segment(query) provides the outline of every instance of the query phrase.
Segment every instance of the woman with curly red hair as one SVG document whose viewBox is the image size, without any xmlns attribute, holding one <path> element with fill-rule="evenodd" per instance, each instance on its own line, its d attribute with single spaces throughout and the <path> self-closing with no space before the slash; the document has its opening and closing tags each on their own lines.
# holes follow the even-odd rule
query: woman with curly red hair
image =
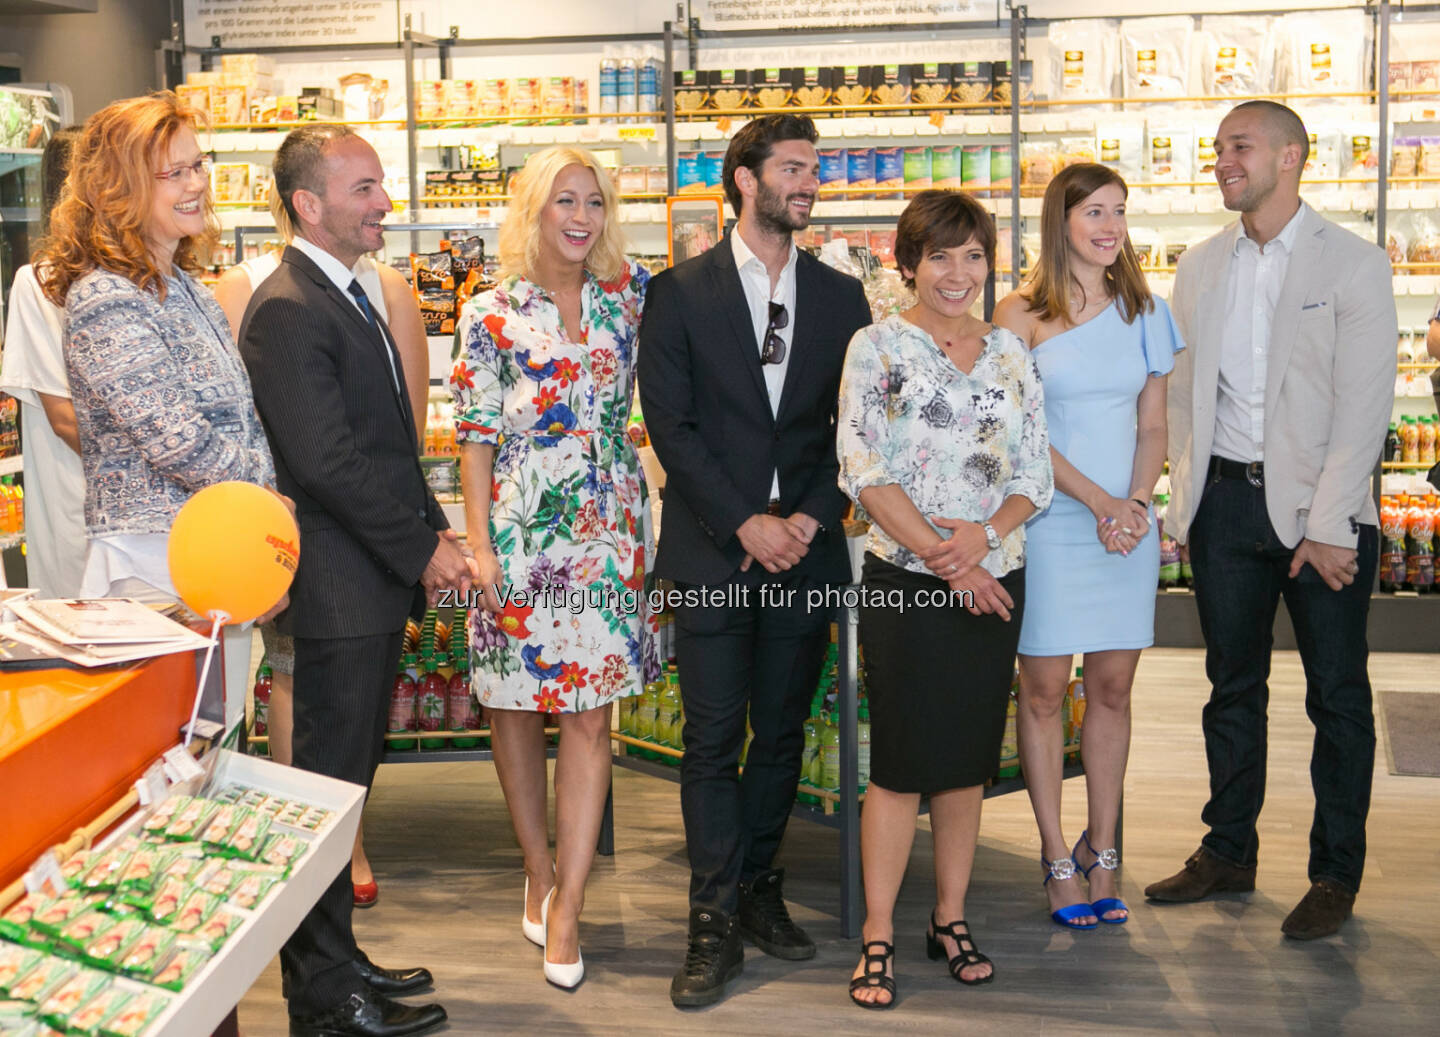
<svg viewBox="0 0 1440 1037">
<path fill-rule="evenodd" d="M 640 462 L 625 432 L 634 382 L 636 337 L 648 271 L 625 257 L 613 185 L 593 155 L 580 149 L 553 146 L 530 157 L 520 175 L 498 242 L 503 281 L 467 304 L 456 333 L 464 349 L 452 375 L 468 540 L 479 564 L 484 603 L 470 615 L 473 688 L 491 715 L 496 767 L 524 856 L 526 883 L 522 932 L 546 949 L 545 976 L 558 986 L 573 987 L 583 978 L 578 923 L 609 784 L 609 705 L 614 699 L 637 694 L 659 671 L 643 589 L 650 517 Z M 549 855 L 543 722 L 547 712 L 560 713 L 561 740 L 556 767 L 556 862 Z"/>
<path fill-rule="evenodd" d="M 168 534 L 179 509 L 197 491 L 216 482 L 239 480 L 273 488 L 276 474 L 248 381 L 224 315 L 210 293 L 193 278 L 219 234 L 210 197 L 209 160 L 197 138 L 198 114 L 168 92 L 115 102 L 84 123 L 63 193 L 51 217 L 50 234 L 35 256 L 46 297 L 65 310 L 65 356 L 75 409 L 85 482 L 85 519 L 88 544 L 80 595 L 176 600 L 167 562 Z M 236 718 L 244 698 L 227 695 L 227 717 Z M 235 651 L 240 669 L 249 654 Z"/>
</svg>

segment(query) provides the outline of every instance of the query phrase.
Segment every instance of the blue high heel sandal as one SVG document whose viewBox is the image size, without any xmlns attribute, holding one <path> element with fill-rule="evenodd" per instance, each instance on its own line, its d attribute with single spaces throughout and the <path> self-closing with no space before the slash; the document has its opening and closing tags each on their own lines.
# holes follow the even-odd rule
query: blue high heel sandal
<svg viewBox="0 0 1440 1037">
<path fill-rule="evenodd" d="M 1052 912 L 1050 916 L 1055 923 L 1068 928 L 1080 930 L 1092 930 L 1098 927 L 1096 922 L 1082 923 L 1075 920 L 1094 914 L 1094 906 L 1086 903 L 1078 903 L 1063 907 Z M 1052 879 L 1060 881 L 1075 877 L 1078 867 L 1073 857 L 1064 857 L 1051 861 L 1041 855 L 1042 866 L 1048 868 L 1048 873 L 1042 883 L 1042 887 Z"/>
<path fill-rule="evenodd" d="M 1088 882 L 1090 873 L 1097 867 L 1109 871 L 1117 870 L 1120 862 L 1118 852 L 1114 847 L 1101 851 L 1096 851 L 1088 839 L 1088 830 L 1083 831 L 1072 852 L 1072 861 L 1082 843 L 1095 858 L 1094 862 L 1087 868 L 1080 867 L 1077 861 L 1076 866 Z M 1122 925 L 1128 921 L 1129 909 L 1123 900 L 1117 897 L 1107 897 L 1093 902 L 1090 907 L 1096 918 L 1107 924 Z M 1125 916 L 1113 919 L 1105 917 L 1106 912 L 1125 911 Z"/>
</svg>

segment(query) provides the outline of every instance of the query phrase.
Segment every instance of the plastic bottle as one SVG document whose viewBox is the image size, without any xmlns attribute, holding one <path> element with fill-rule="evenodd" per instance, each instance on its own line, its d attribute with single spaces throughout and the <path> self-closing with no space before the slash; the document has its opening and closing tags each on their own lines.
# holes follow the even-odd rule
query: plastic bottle
<svg viewBox="0 0 1440 1037">
<path fill-rule="evenodd" d="M 612 48 L 607 47 L 602 53 L 602 59 L 599 66 L 598 83 L 599 112 L 613 116 L 602 121 L 609 123 L 617 122 L 613 114 L 618 112 L 619 78 L 619 62 Z"/>
<path fill-rule="evenodd" d="M 681 698 L 677 675 L 667 673 L 663 689 L 660 695 L 658 716 L 655 741 L 666 747 L 683 751 L 683 728 Z M 678 765 L 678 758 L 665 754 L 659 754 L 663 761 L 671 765 Z"/>
<path fill-rule="evenodd" d="M 871 750 L 871 727 L 868 703 L 862 701 L 858 708 L 857 731 L 858 750 L 857 779 L 858 792 L 864 793 L 868 787 L 870 776 Z"/>
<path fill-rule="evenodd" d="M 1418 431 L 1418 463 L 1423 466 L 1433 466 L 1436 462 L 1436 449 L 1437 431 L 1434 416 L 1427 416 L 1421 419 Z"/>
<path fill-rule="evenodd" d="M 1073 700 L 1074 680 L 1072 679 L 1067 685 L 1062 698 L 1061 709 L 1062 737 L 1062 752 L 1065 762 L 1073 761 L 1076 754 L 1074 739 L 1074 717 Z"/>
<path fill-rule="evenodd" d="M 747 713 L 746 728 L 746 733 L 738 759 L 738 766 L 743 769 L 748 761 L 748 753 L 754 738 L 754 732 Z"/>
<path fill-rule="evenodd" d="M 403 733 L 415 731 L 416 719 L 416 685 L 407 668 L 414 665 L 414 655 L 407 655 L 402 658 L 392 690 L 387 728 L 388 733 Z M 392 750 L 409 750 L 415 747 L 415 739 L 388 740 L 387 747 Z"/>
<path fill-rule="evenodd" d="M 1392 422 L 1389 426 L 1384 445 L 1383 460 L 1387 462 L 1398 461 L 1400 453 L 1400 441 L 1396 423 Z"/>
<path fill-rule="evenodd" d="M 447 684 L 438 672 L 438 660 L 434 655 L 424 661 L 423 675 L 416 688 L 416 728 L 422 732 L 434 732 L 442 730 L 445 725 L 445 711 L 447 696 Z M 447 740 L 439 738 L 422 738 L 419 745 L 426 749 L 443 749 Z"/>
<path fill-rule="evenodd" d="M 660 83 L 662 67 L 655 57 L 647 56 L 637 64 L 637 112 L 642 113 L 652 113 L 648 116 L 641 115 L 639 121 L 649 121 L 655 118 L 655 113 L 659 112 L 661 104 Z"/>
<path fill-rule="evenodd" d="M 1070 690 L 1072 702 L 1072 739 L 1074 750 L 1071 759 L 1078 761 L 1081 757 L 1083 723 L 1087 705 L 1085 689 L 1083 678 L 1083 666 L 1077 666 L 1074 678 L 1070 685 Z"/>
<path fill-rule="evenodd" d="M 626 54 L 620 58 L 617 71 L 617 111 L 623 116 L 618 120 L 623 123 L 632 123 L 636 121 L 634 114 L 637 110 L 638 92 L 638 64 L 634 55 Z"/>
<path fill-rule="evenodd" d="M 1168 516 L 1168 495 L 1156 495 L 1154 499 L 1156 519 L 1160 537 L 1160 554 L 1159 587 L 1163 589 L 1177 586 L 1180 578 L 1179 546 L 1175 539 L 1166 532 L 1165 523 Z"/>
<path fill-rule="evenodd" d="M 1398 431 L 1401 449 L 1400 459 L 1402 463 L 1411 464 L 1418 464 L 1419 456 L 1419 426 L 1413 417 L 1409 415 L 1402 415 Z"/>
<path fill-rule="evenodd" d="M 832 714 L 827 713 L 824 717 L 824 727 L 822 732 L 821 753 L 821 782 L 820 787 L 828 791 L 835 792 L 840 791 L 840 752 L 838 723 Z"/>
<path fill-rule="evenodd" d="M 12 515 L 13 490 L 11 476 L 0 477 L 0 540 L 8 539 L 15 532 Z"/>
<path fill-rule="evenodd" d="M 253 733 L 257 736 L 268 736 L 268 716 L 272 685 L 272 671 L 265 657 L 262 661 L 257 670 L 253 691 L 254 705 L 254 718 Z"/>
<path fill-rule="evenodd" d="M 1407 577 L 1407 539 L 1408 525 L 1403 498 L 1388 496 L 1381 499 L 1381 528 L 1382 546 L 1379 562 L 1379 586 L 1381 591 L 1392 593 L 1404 588 Z"/>
<path fill-rule="evenodd" d="M 17 536 L 23 534 L 25 530 L 24 501 L 24 491 L 22 485 L 12 483 L 12 501 L 11 505 L 12 513 L 12 532 Z"/>
<path fill-rule="evenodd" d="M 645 686 L 636 718 L 636 737 L 645 741 L 658 742 L 657 731 L 661 706 L 661 698 L 665 685 L 664 679 L 658 679 Z M 647 759 L 655 760 L 659 754 L 647 749 L 641 749 L 639 755 Z"/>
<path fill-rule="evenodd" d="M 1434 590 L 1435 577 L 1433 535 L 1436 517 L 1424 500 L 1413 499 L 1407 515 L 1407 523 L 1410 539 L 1408 552 L 1406 581 L 1410 589 L 1419 594 L 1429 594 Z"/>
<path fill-rule="evenodd" d="M 822 722 L 820 716 L 821 697 L 818 691 L 812 700 L 809 716 L 803 725 L 804 741 L 800 771 L 801 782 L 812 785 L 811 776 L 820 753 Z M 813 805 L 819 802 L 818 798 L 801 790 L 796 796 L 800 802 Z"/>
<path fill-rule="evenodd" d="M 451 732 L 476 730 L 479 726 L 479 708 L 470 685 L 469 675 L 468 654 L 462 653 L 454 658 L 454 671 L 447 684 L 446 697 L 446 729 Z M 451 738 L 450 744 L 453 748 L 460 749 L 475 748 L 480 740 L 477 736 Z"/>
</svg>

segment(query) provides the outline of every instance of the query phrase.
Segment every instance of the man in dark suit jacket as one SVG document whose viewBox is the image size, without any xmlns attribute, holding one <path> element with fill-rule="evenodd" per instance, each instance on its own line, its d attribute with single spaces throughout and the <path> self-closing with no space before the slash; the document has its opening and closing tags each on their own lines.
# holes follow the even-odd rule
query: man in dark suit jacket
<svg viewBox="0 0 1440 1037">
<path fill-rule="evenodd" d="M 794 248 L 792 233 L 807 226 L 818 187 L 817 133 L 809 117 L 784 115 L 755 119 L 736 133 L 725 158 L 723 179 L 739 224 L 716 248 L 657 276 L 650 284 L 639 342 L 639 387 L 648 431 L 667 478 L 656 574 L 706 598 L 676 603 L 677 653 L 686 718 L 680 790 L 691 866 L 689 952 L 670 989 L 677 1007 L 716 1001 L 743 966 L 742 932 L 767 953 L 793 961 L 813 957 L 816 945 L 790 919 L 782 894 L 783 871 L 772 867 L 798 785 L 805 716 L 816 686 L 832 611 L 819 600 L 827 586 L 850 580 L 849 560 L 840 524 L 846 501 L 837 484 L 835 417 L 843 359 L 852 334 L 871 320 L 861 285 Z M 748 714 L 754 734 L 742 779 L 736 773 Z"/>
<path fill-rule="evenodd" d="M 370 145 L 345 127 L 328 125 L 298 129 L 283 142 L 274 162 L 275 183 L 297 232 L 277 271 L 256 289 L 240 331 L 240 347 L 276 461 L 278 484 L 295 502 L 302 549 L 288 611 L 278 619 L 279 629 L 295 638 L 293 765 L 369 787 L 381 757 L 390 695 L 406 619 L 443 588 L 468 589 L 470 566 L 422 475 L 416 454 L 415 426 L 395 345 L 352 271 L 362 255 L 383 245 L 380 222 L 391 210 L 378 157 Z M 354 1034 L 383 1037 L 420 1032 L 446 1019 L 440 1005 L 408 1006 L 386 997 L 427 986 L 431 977 L 424 969 L 382 970 L 357 949 L 351 926 L 353 892 L 348 863 L 281 951 L 293 1035 Z"/>
</svg>

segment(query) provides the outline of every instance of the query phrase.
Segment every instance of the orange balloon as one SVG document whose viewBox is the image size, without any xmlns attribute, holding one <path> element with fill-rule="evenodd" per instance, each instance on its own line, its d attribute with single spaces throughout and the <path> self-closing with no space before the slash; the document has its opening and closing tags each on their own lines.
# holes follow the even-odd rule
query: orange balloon
<svg viewBox="0 0 1440 1037">
<path fill-rule="evenodd" d="M 247 482 L 230 481 L 212 485 L 196 493 L 180 510 L 171 529 L 167 554 L 172 582 L 186 604 L 198 614 L 211 618 L 222 612 L 232 624 L 250 621 L 270 610 L 289 589 L 299 559 L 299 535 L 295 520 L 281 499 L 267 489 Z"/>
</svg>

